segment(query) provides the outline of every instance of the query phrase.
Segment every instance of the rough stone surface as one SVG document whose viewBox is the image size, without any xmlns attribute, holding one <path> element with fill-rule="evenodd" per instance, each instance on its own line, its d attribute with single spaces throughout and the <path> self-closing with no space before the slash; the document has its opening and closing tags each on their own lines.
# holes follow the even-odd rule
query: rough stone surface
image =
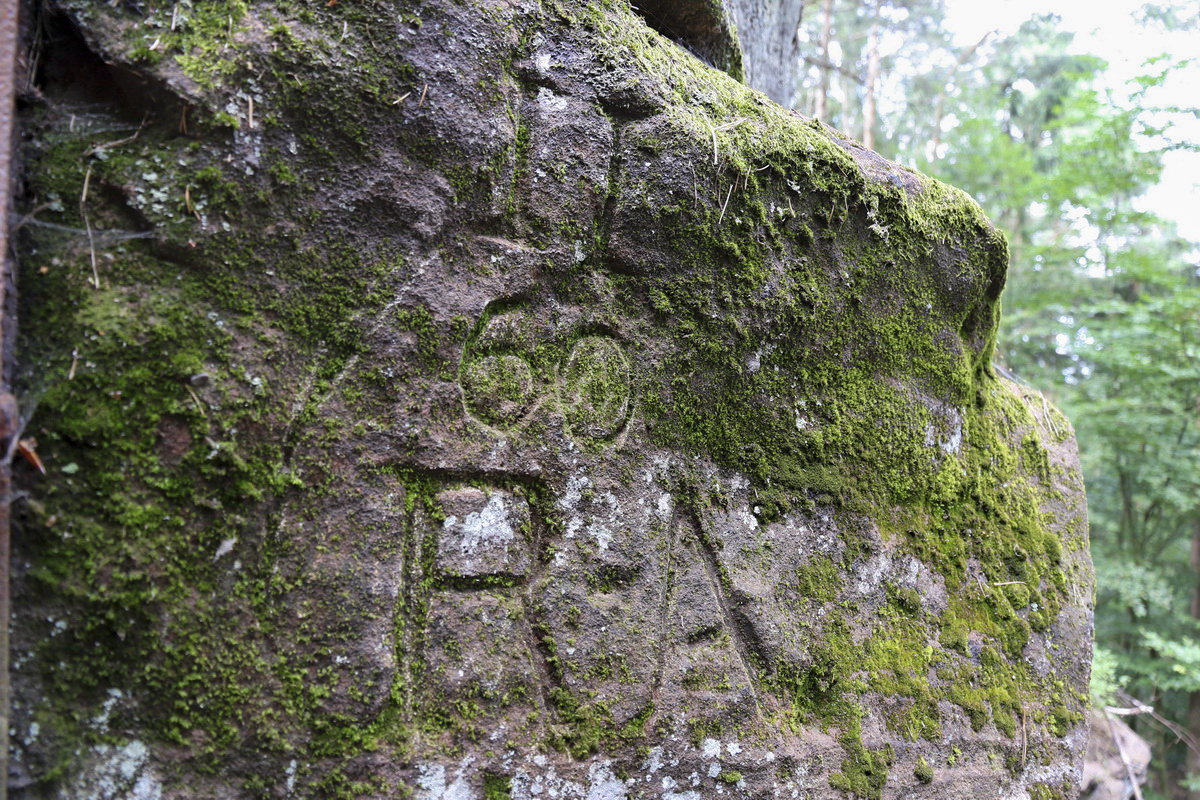
<svg viewBox="0 0 1200 800">
<path fill-rule="evenodd" d="M 37 73 L 22 108 L 26 175 L 20 232 L 21 380 L 48 477 L 24 472 L 15 538 L 15 797 L 193 798 L 412 797 L 428 800 L 520 798 L 1073 798 L 1085 745 L 1092 586 L 1081 483 L 1069 424 L 1034 391 L 996 377 L 990 363 L 1006 263 L 1006 244 L 965 195 L 883 160 L 820 124 L 793 115 L 659 35 L 627 3 L 560 0 L 292 3 L 61 3 L 40 8 Z"/>
<path fill-rule="evenodd" d="M 1089 714 L 1090 734 L 1084 767 L 1080 800 L 1128 800 L 1135 796 L 1135 784 L 1139 787 L 1146 782 L 1152 755 L 1150 744 L 1137 734 L 1121 718 L 1107 716 L 1103 711 L 1093 709 Z"/>
</svg>

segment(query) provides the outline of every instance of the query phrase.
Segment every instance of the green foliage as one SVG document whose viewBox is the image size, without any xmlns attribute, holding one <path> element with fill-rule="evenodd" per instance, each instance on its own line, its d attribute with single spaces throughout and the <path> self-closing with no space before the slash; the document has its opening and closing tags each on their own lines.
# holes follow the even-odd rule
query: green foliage
<svg viewBox="0 0 1200 800">
<path fill-rule="evenodd" d="M 1117 693 L 1128 679 L 1118 673 L 1120 660 L 1117 654 L 1101 646 L 1096 646 L 1092 665 L 1091 694 L 1092 706 L 1099 707 L 1115 704 Z"/>
</svg>

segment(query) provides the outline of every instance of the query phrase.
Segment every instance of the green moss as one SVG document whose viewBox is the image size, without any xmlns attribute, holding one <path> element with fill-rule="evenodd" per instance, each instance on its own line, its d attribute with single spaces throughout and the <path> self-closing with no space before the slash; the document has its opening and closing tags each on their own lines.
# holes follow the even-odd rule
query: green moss
<svg viewBox="0 0 1200 800">
<path fill-rule="evenodd" d="M 688 742 L 694 748 L 699 748 L 706 739 L 713 738 L 720 738 L 725 729 L 721 720 L 711 717 L 689 718 L 686 722 L 688 733 Z"/>
<path fill-rule="evenodd" d="M 1035 476 L 1041 481 L 1043 485 L 1049 486 L 1051 482 L 1051 474 L 1048 455 L 1037 435 L 1031 431 L 1022 438 L 1020 446 L 1023 467 L 1028 474 Z"/>
<path fill-rule="evenodd" d="M 248 11 L 247 4 L 241 0 L 223 0 L 215 3 L 193 6 L 186 12 L 182 24 L 168 25 L 153 32 L 159 46 L 156 52 L 174 58 L 189 77 L 203 87 L 214 87 L 232 78 L 240 70 L 237 60 L 228 57 L 228 48 L 236 43 L 234 37 Z M 148 40 L 149 33 L 134 34 L 135 48 L 135 56 L 140 53 L 152 58 L 150 49 L 141 50 L 140 45 Z M 169 18 L 172 14 L 164 8 L 160 13 Z"/>
<path fill-rule="evenodd" d="M 1031 800 L 1065 800 L 1069 796 L 1062 789 L 1043 783 L 1034 783 L 1029 788 L 1029 792 Z"/>
<path fill-rule="evenodd" d="M 949 692 L 949 699 L 958 706 L 967 714 L 973 731 L 979 732 L 989 722 L 989 712 L 981 692 L 968 686 L 952 686 Z"/>
<path fill-rule="evenodd" d="M 923 756 L 919 756 L 916 764 L 914 768 L 914 776 L 920 782 L 924 784 L 931 784 L 934 778 L 934 773 L 933 769 Z"/>
<path fill-rule="evenodd" d="M 1003 244 L 969 200 L 955 191 L 914 176 L 915 194 L 869 180 L 828 132 L 779 113 L 737 84 L 675 62 L 638 26 L 621 22 L 619 13 L 594 19 L 613 61 L 632 58 L 679 101 L 647 146 L 695 155 L 700 166 L 715 144 L 720 167 L 700 180 L 745 184 L 731 204 L 655 202 L 653 186 L 629 175 L 619 177 L 617 198 L 645 213 L 648 227 L 665 231 L 678 242 L 679 268 L 636 283 L 679 346 L 648 383 L 643 405 L 654 437 L 662 444 L 700 451 L 755 478 L 766 520 L 806 503 L 815 494 L 828 495 L 844 507 L 866 511 L 939 494 L 956 501 L 963 490 L 978 487 L 956 458 L 945 459 L 935 481 L 928 468 L 927 430 L 936 423 L 914 389 L 887 382 L 890 376 L 909 376 L 912 385 L 960 408 L 972 406 L 977 385 L 986 383 L 996 311 L 995 278 L 1002 266 Z M 974 251 L 966 266 L 975 286 L 969 299 L 948 298 L 926 270 L 930 241 L 973 241 Z M 963 305 L 958 324 L 969 347 L 956 353 L 937 344 L 937 313 L 952 300 Z M 855 275 L 830 269 L 833 253 L 813 229 L 850 228 L 838 239 L 842 263 L 857 263 Z M 770 342 L 768 355 L 754 355 L 763 342 Z M 876 287 L 874 296 L 863 297 L 862 286 Z M 859 235 L 872 225 L 876 240 Z M 848 364 L 838 355 L 855 352 Z"/>
<path fill-rule="evenodd" d="M 43 527 L 51 519 L 58 535 L 32 541 L 34 592 L 47 592 L 75 608 L 65 635 L 46 639 L 39 656 L 49 663 L 58 703 L 66 705 L 117 687 L 133 687 L 158 699 L 146 722 L 161 738 L 179 742 L 199 728 L 206 732 L 203 749 L 211 753 L 238 741 L 238 719 L 256 714 L 252 685 L 267 678 L 268 665 L 254 643 L 214 620 L 249 619 L 276 581 L 254 568 L 229 575 L 228 564 L 214 564 L 211 556 L 226 539 L 259 550 L 248 519 L 237 513 L 216 513 L 288 491 L 293 485 L 278 442 L 239 439 L 229 432 L 279 411 L 246 374 L 233 371 L 229 356 L 232 334 L 188 299 L 192 286 L 144 291 L 123 283 L 158 265 L 144 250 L 130 247 L 109 279 L 123 282 L 113 289 L 88 289 L 80 272 L 64 269 L 35 272 L 21 287 L 27 323 L 22 332 L 26 363 L 38 365 L 28 389 L 42 395 L 34 422 L 43 432 L 39 449 L 51 469 L 77 466 L 37 491 L 39 502 L 18 520 L 18 525 Z M 208 371 L 225 396 L 219 429 L 187 390 L 190 375 Z M 156 634 L 164 613 L 173 616 L 170 637 L 164 640 Z M 164 453 L 163 432 L 169 432 L 174 448 Z M 52 241 L 41 239 L 46 252 L 58 251 Z"/>
<path fill-rule="evenodd" d="M 714 690 L 726 692 L 732 689 L 728 673 L 722 673 L 707 667 L 695 666 L 688 669 L 681 680 L 681 684 L 684 688 L 692 691 L 707 690 Z"/>
<path fill-rule="evenodd" d="M 1078 722 L 1082 715 L 1078 712 L 1072 713 L 1065 704 L 1060 702 L 1051 708 L 1050 725 L 1050 729 L 1053 734 L 1058 737 L 1066 736 L 1071 727 L 1074 723 Z"/>
<path fill-rule="evenodd" d="M 921 609 L 920 597 L 914 588 L 910 587 L 902 587 L 889 593 L 894 597 L 894 602 L 899 609 L 904 613 L 911 615 L 915 615 L 919 613 Z"/>
<path fill-rule="evenodd" d="M 960 625 L 943 627 L 939 637 L 939 641 L 944 648 L 955 651 L 964 656 L 969 654 L 968 645 L 968 631 L 966 627 Z"/>
<path fill-rule="evenodd" d="M 891 766 L 894 762 L 894 753 L 890 744 L 879 750 L 869 750 L 863 746 L 860 730 L 857 721 L 838 738 L 848 755 L 842 762 L 841 771 L 829 775 L 829 783 L 831 787 L 850 793 L 852 796 L 866 800 L 880 800 Z"/>
<path fill-rule="evenodd" d="M 261 748 L 271 751 L 302 735 L 315 753 L 349 753 L 373 746 L 372 732 L 320 709 L 332 679 L 311 675 L 305 658 L 268 649 L 264 639 L 278 622 L 277 598 L 294 588 L 293 577 L 275 569 L 285 544 L 264 536 L 278 508 L 301 489 L 319 493 L 320 469 L 301 481 L 291 451 L 315 445 L 321 434 L 309 431 L 284 439 L 300 387 L 279 385 L 268 328 L 295 337 L 287 359 L 313 359 L 313 378 L 335 375 L 360 348 L 359 316 L 379 302 L 374 284 L 393 268 L 386 256 L 366 262 L 357 250 L 335 240 L 300 245 L 298 236 L 271 235 L 253 222 L 289 206 L 286 195 L 250 211 L 243 182 L 228 177 L 217 145 L 180 138 L 171 125 L 145 127 L 135 141 L 86 158 L 80 147 L 87 139 L 56 129 L 47 130 L 45 154 L 29 185 L 35 203 L 80 196 L 85 180 L 90 186 L 89 220 L 93 230 L 123 229 L 135 213 L 154 223 L 157 240 L 95 238 L 100 287 L 89 286 L 91 267 L 69 232 L 31 227 L 22 246 L 37 252 L 21 285 L 23 391 L 40 396 L 36 418 L 42 455 L 63 477 L 36 489 L 38 499 L 16 523 L 41 529 L 51 520 L 58 535 L 32 541 L 31 599 L 69 606 L 66 635 L 47 636 L 37 651 L 57 692 L 38 713 L 61 742 L 64 762 L 80 746 L 101 736 L 86 725 L 112 689 L 157 699 L 122 725 L 139 726 L 149 737 L 189 747 L 199 768 L 217 764 L 221 753 L 242 746 L 246 729 L 256 730 Z M 63 204 L 54 222 L 82 227 L 77 204 Z M 262 358 L 246 357 L 245 343 L 258 339 Z M 273 278 L 286 279 L 287 291 L 277 290 Z M 300 419 L 313 408 L 304 401 Z M 126 197 L 132 209 L 111 198 Z"/>
<path fill-rule="evenodd" d="M 841 719 L 855 708 L 848 703 L 847 693 L 855 688 L 850 677 L 855 670 L 850 662 L 854 659 L 855 653 L 846 633 L 840 630 L 825 632 L 830 641 L 815 645 L 808 665 L 801 667 L 785 661 L 775 665 L 772 687 L 788 706 L 784 720 L 797 727 L 813 718 L 826 723 Z"/>
<path fill-rule="evenodd" d="M 483 794 L 484 800 L 509 800 L 511 797 L 511 778 L 507 776 L 497 775 L 489 773 L 484 773 Z"/>
<path fill-rule="evenodd" d="M 612 701 L 598 701 L 586 696 L 582 696 L 562 687 L 556 687 L 550 691 L 550 700 L 553 705 L 560 723 L 552 734 L 550 743 L 558 749 L 566 751 L 576 758 L 583 758 L 598 751 L 603 747 L 611 748 L 621 744 L 639 740 L 645 736 L 645 726 L 653 713 L 653 706 L 649 705 L 623 725 L 616 724 L 612 717 L 611 709 Z"/>
<path fill-rule="evenodd" d="M 843 583 L 841 572 L 828 556 L 818 556 L 807 564 L 797 569 L 795 590 L 798 595 L 814 602 L 825 603 L 834 601 Z"/>
<path fill-rule="evenodd" d="M 623 419 L 630 402 L 630 365 L 621 348 L 607 337 L 589 336 L 575 342 L 562 371 L 563 402 L 568 429 L 575 435 L 584 435 L 593 438 L 606 438 L 616 432 L 615 423 Z"/>
</svg>

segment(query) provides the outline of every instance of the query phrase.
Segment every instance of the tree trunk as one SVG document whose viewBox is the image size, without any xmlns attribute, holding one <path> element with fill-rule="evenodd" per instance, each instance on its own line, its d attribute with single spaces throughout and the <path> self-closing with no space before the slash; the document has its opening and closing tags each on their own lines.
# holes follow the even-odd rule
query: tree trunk
<svg viewBox="0 0 1200 800">
<path fill-rule="evenodd" d="M 829 64 L 829 52 L 833 23 L 833 0 L 823 0 L 820 42 L 819 47 L 820 59 L 825 64 Z M 816 89 L 814 115 L 818 119 L 827 120 L 827 97 L 829 89 L 830 69 L 826 66 L 818 66 L 820 78 Z"/>
<path fill-rule="evenodd" d="M 954 67 L 939 92 L 936 99 L 932 125 L 932 136 L 929 154 L 930 160 L 937 160 L 941 142 L 942 125 L 945 115 L 945 101 L 948 88 L 955 79 L 957 73 L 962 67 L 995 31 L 989 31 L 975 44 L 962 52 L 959 56 Z"/>
<path fill-rule="evenodd" d="M 862 142 L 869 149 L 873 150 L 875 146 L 874 137 L 874 129 L 876 114 L 876 104 L 875 91 L 879 76 L 880 58 L 879 48 L 880 28 L 879 23 L 873 23 L 870 29 L 868 39 L 868 65 L 863 106 L 863 129 Z"/>
<path fill-rule="evenodd" d="M 743 53 L 746 83 L 764 92 L 774 101 L 786 107 L 793 106 L 796 93 L 801 59 L 798 31 L 806 5 L 804 0 L 725 0 L 729 7 L 738 32 Z"/>
</svg>

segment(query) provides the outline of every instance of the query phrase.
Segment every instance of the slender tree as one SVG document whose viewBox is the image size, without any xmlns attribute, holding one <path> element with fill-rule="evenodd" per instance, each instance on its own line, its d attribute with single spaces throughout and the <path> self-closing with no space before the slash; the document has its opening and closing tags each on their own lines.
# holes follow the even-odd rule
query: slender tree
<svg viewBox="0 0 1200 800">
<path fill-rule="evenodd" d="M 830 46 L 833 24 L 833 0 L 823 0 L 821 20 L 819 51 L 820 60 L 817 67 L 818 77 L 814 93 L 815 100 L 814 114 L 819 120 L 827 117 L 827 105 L 830 77 L 829 59 L 830 55 Z"/>
</svg>

